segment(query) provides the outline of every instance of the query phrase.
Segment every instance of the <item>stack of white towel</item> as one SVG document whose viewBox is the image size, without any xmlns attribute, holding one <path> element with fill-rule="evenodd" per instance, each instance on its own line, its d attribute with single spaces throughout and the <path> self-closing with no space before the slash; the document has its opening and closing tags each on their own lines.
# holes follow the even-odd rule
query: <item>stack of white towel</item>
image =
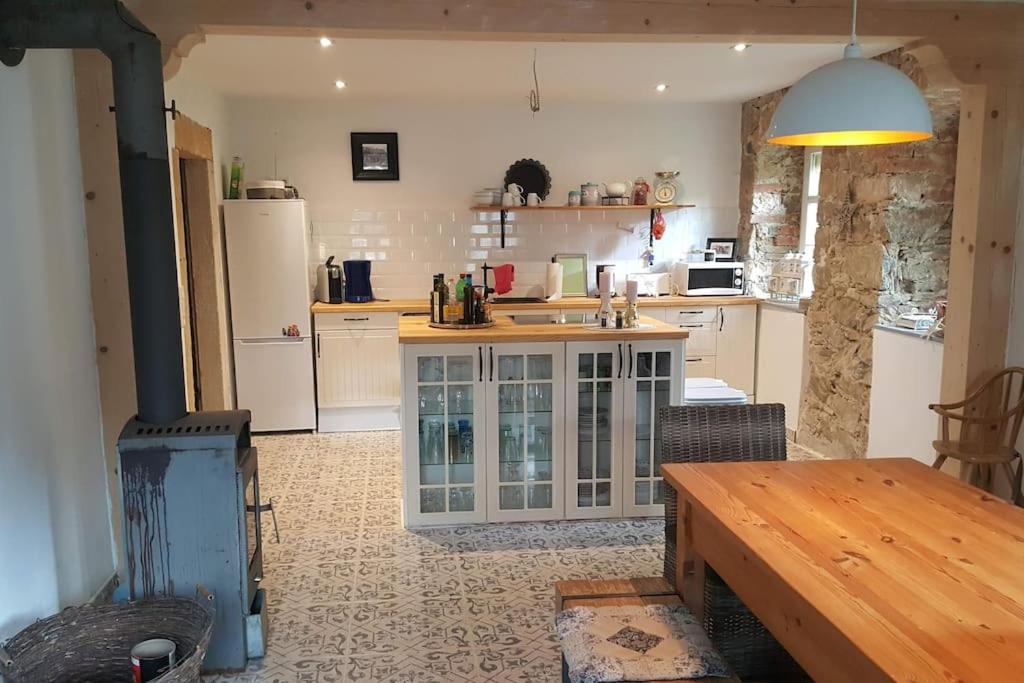
<svg viewBox="0 0 1024 683">
<path fill-rule="evenodd" d="M 748 397 L 742 390 L 731 388 L 722 380 L 711 378 L 686 378 L 684 392 L 684 405 L 745 405 L 748 401 Z"/>
</svg>

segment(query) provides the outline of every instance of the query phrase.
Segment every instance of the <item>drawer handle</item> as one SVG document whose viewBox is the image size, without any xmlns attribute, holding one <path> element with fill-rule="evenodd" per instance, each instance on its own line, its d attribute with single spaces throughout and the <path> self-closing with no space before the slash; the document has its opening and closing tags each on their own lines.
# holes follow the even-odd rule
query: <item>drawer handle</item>
<svg viewBox="0 0 1024 683">
<path fill-rule="evenodd" d="M 698 323 L 696 324 L 679 324 L 678 327 L 683 328 L 699 329 L 704 327 L 704 324 Z"/>
<path fill-rule="evenodd" d="M 364 321 L 368 321 L 371 319 L 368 317 L 361 317 L 357 318 L 343 318 L 344 321 L 349 322 Z"/>
<path fill-rule="evenodd" d="M 688 363 L 693 362 L 702 362 L 704 358 L 688 358 L 684 360 Z"/>
<path fill-rule="evenodd" d="M 682 316 L 685 315 L 695 315 L 702 314 L 705 312 L 702 310 L 696 310 L 694 311 L 680 311 L 679 310 L 678 315 Z"/>
</svg>

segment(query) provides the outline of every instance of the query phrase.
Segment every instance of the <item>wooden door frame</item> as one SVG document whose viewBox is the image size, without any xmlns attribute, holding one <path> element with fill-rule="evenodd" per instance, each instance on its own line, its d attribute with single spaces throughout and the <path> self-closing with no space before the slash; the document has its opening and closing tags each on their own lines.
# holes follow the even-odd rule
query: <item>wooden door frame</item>
<svg viewBox="0 0 1024 683">
<path fill-rule="evenodd" d="M 230 367 L 230 329 L 227 317 L 225 263 L 222 228 L 214 175 L 217 171 L 213 159 L 213 132 L 180 112 L 174 120 L 175 144 L 171 154 L 173 169 L 171 175 L 176 208 L 175 219 L 176 240 L 179 247 L 179 280 L 183 294 L 180 299 L 183 331 L 188 335 L 195 332 L 197 339 L 200 391 L 203 410 L 224 410 L 234 406 Z M 183 209 L 188 211 L 188 233 L 191 274 L 198 304 L 195 313 L 197 329 L 191 330 L 190 302 L 185 290 L 189 275 L 185 258 Z M 191 389 L 192 378 L 191 367 L 193 362 L 191 345 L 183 344 L 186 368 L 186 386 Z M 189 194 L 187 205 L 183 205 L 179 168 L 183 169 Z"/>
</svg>

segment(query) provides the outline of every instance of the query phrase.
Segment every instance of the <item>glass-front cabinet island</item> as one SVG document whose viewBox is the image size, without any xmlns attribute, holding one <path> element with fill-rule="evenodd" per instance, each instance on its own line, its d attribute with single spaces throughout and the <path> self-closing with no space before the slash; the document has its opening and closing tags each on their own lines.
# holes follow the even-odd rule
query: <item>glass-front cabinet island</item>
<svg viewBox="0 0 1024 683">
<path fill-rule="evenodd" d="M 424 317 L 402 317 L 398 325 L 402 358 L 403 514 L 406 526 L 663 515 L 663 486 L 659 471 L 661 453 L 658 408 L 682 403 L 687 330 L 649 318 L 641 318 L 642 328 L 630 330 L 599 329 L 590 324 L 524 320 L 498 315 L 495 327 L 476 330 L 432 329 Z"/>
</svg>

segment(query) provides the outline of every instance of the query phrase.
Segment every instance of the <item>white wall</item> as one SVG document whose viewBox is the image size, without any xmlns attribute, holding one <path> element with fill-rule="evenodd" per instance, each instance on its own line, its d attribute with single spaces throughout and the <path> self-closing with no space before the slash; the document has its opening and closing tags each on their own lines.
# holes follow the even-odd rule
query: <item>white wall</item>
<svg viewBox="0 0 1024 683">
<path fill-rule="evenodd" d="M 500 185 L 508 165 L 522 158 L 536 158 L 546 165 L 553 179 L 549 203 L 565 204 L 568 191 L 587 181 L 631 180 L 640 174 L 653 182 L 655 170 L 680 169 L 681 199 L 699 208 L 667 215 L 670 230 L 656 248 L 658 260 L 674 259 L 695 243 L 703 248 L 706 236 L 735 236 L 737 223 L 740 105 L 670 104 L 658 105 L 549 103 L 534 117 L 524 103 L 421 102 L 416 103 L 349 101 L 342 95 L 336 102 L 229 99 L 229 154 L 243 156 L 248 180 L 276 176 L 290 180 L 309 201 L 315 237 L 313 257 L 373 258 L 375 294 L 382 297 L 421 297 L 429 287 L 429 273 L 474 270 L 482 261 L 516 263 L 518 285 L 541 284 L 546 263 L 557 252 L 589 252 L 591 263 L 618 262 L 628 270 L 639 270 L 646 239 L 615 228 L 615 221 L 646 226 L 646 212 L 610 216 L 565 212 L 533 214 L 520 213 L 505 250 L 498 249 L 496 213 L 475 214 L 469 211 L 474 190 Z M 398 131 L 401 180 L 397 182 L 353 182 L 349 138 L 351 131 Z"/>
<path fill-rule="evenodd" d="M 876 329 L 873 336 L 873 361 L 868 446 L 867 457 L 909 457 L 931 465 L 936 455 L 930 443 L 937 437 L 938 418 L 927 406 L 940 400 L 943 347 L 942 341 L 933 341 L 893 331 Z"/>
<path fill-rule="evenodd" d="M 0 69 L 0 144 L 5 160 L 0 166 L 0 203 L 4 243 L 0 255 L 0 550 L 0 640 L 65 605 L 87 601 L 115 572 L 101 428 L 99 397 L 71 57 L 69 51 L 29 51 L 20 67 Z"/>
<path fill-rule="evenodd" d="M 759 309 L 756 378 L 756 395 L 758 403 L 781 403 L 785 405 L 787 430 L 797 432 L 799 415 L 805 377 L 805 365 L 806 315 L 798 310 L 790 310 L 770 305 L 761 305 Z"/>
</svg>

